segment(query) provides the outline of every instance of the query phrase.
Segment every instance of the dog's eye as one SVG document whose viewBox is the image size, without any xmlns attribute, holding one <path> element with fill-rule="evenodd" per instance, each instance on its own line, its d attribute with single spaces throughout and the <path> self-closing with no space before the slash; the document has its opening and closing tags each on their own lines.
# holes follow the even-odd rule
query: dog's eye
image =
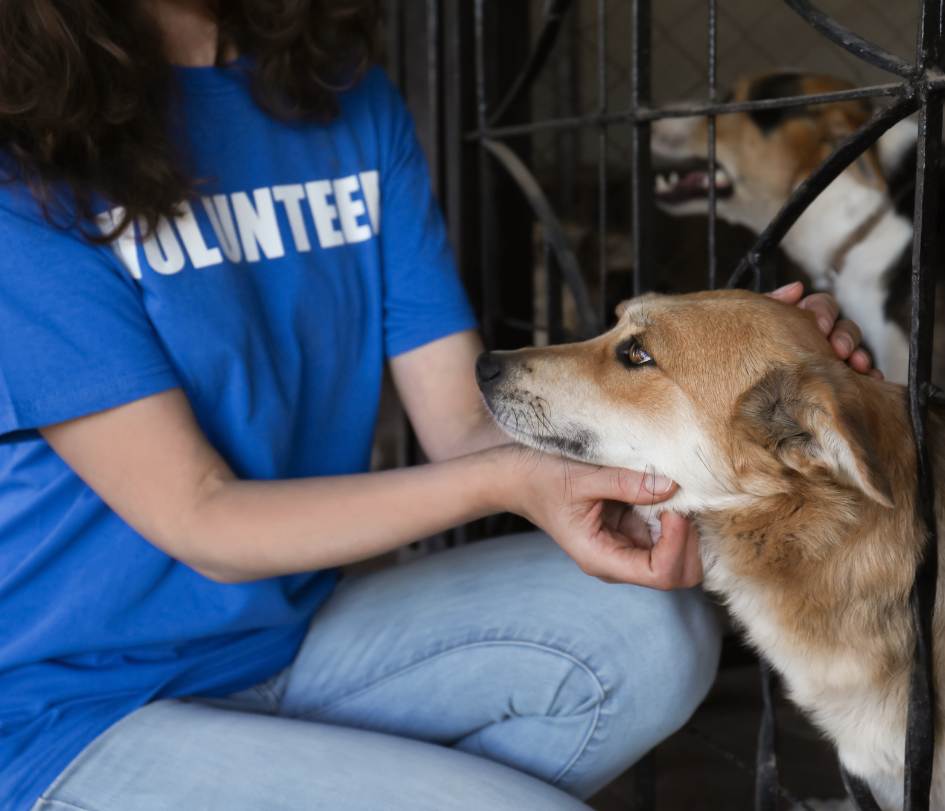
<svg viewBox="0 0 945 811">
<path fill-rule="evenodd" d="M 649 354 L 641 345 L 638 341 L 632 339 L 622 344 L 618 352 L 619 359 L 627 366 L 636 367 L 654 364 L 653 358 Z"/>
</svg>

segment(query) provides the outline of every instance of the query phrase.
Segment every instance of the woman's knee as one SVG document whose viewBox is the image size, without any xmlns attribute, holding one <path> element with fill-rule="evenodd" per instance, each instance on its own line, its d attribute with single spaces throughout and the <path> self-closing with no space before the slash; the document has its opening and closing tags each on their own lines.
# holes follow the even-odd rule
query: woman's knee
<svg viewBox="0 0 945 811">
<path fill-rule="evenodd" d="M 631 586 L 590 586 L 582 618 L 586 631 L 582 640 L 583 659 L 605 689 L 597 722 L 580 755 L 556 784 L 579 797 L 586 797 L 600 789 L 686 723 L 708 692 L 715 677 L 721 642 L 720 622 L 717 608 L 698 590 L 662 592 Z"/>
<path fill-rule="evenodd" d="M 618 696 L 624 686 L 637 696 L 649 695 L 656 704 L 664 704 L 666 727 L 678 728 L 702 701 L 714 681 L 721 644 L 721 610 L 699 589 L 660 591 L 632 585 L 607 584 L 582 572 L 548 537 L 538 532 L 497 540 L 505 546 L 502 553 L 517 562 L 515 577 L 519 580 L 518 599 L 527 598 L 530 617 L 541 621 L 547 638 L 581 659 L 599 677 L 607 692 Z"/>
<path fill-rule="evenodd" d="M 655 681 L 650 695 L 651 707 L 658 707 L 664 735 L 669 735 L 683 725 L 702 702 L 715 680 L 721 647 L 722 627 L 720 609 L 705 596 L 699 588 L 666 593 L 669 605 L 662 622 L 654 623 L 653 632 L 648 638 L 647 650 L 641 652 L 645 657 Z"/>
<path fill-rule="evenodd" d="M 685 722 L 705 696 L 714 681 L 721 645 L 721 626 L 719 609 L 698 588 L 666 592 L 649 591 L 627 596 L 627 612 L 635 615 L 618 647 L 610 640 L 612 654 L 616 660 L 614 667 L 621 673 L 615 692 L 619 694 L 621 687 L 627 693 L 628 711 L 639 716 L 648 708 L 657 708 L 669 733 Z M 644 696 L 648 706 L 643 706 Z"/>
</svg>

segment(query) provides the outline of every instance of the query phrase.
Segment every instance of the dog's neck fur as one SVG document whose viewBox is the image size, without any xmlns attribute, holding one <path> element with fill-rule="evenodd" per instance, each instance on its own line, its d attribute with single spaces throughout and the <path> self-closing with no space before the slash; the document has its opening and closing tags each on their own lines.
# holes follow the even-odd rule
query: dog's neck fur
<svg viewBox="0 0 945 811">
<path fill-rule="evenodd" d="M 763 582 L 768 590 L 793 594 L 818 593 L 817 582 L 842 570 L 850 577 L 850 589 L 871 589 L 870 583 L 856 583 L 857 557 L 864 554 L 881 554 L 890 566 L 887 585 L 898 576 L 904 578 L 900 595 L 905 599 L 921 543 L 915 516 L 912 486 L 895 491 L 893 509 L 877 504 L 859 490 L 836 482 L 825 473 L 822 478 L 802 477 L 772 459 L 766 467 L 752 459 L 746 465 L 746 501 L 736 509 L 725 507 L 696 516 L 708 539 L 708 586 L 716 586 L 713 566 L 718 563 L 749 582 Z M 913 444 L 902 441 L 911 431 L 902 388 L 864 378 L 855 381 L 864 408 L 870 411 L 869 427 L 876 454 L 893 481 L 915 482 L 915 458 Z M 808 636 L 805 644 L 828 643 L 831 650 L 844 641 L 834 615 L 823 625 L 785 614 L 782 618 L 795 633 Z M 830 610 L 819 598 L 803 608 L 804 613 Z M 817 628 L 820 637 L 810 636 L 810 628 Z M 772 549 L 779 550 L 776 559 L 769 556 Z M 845 600 L 851 595 L 848 588 L 842 595 Z M 936 421 L 936 438 L 941 437 Z"/>
<path fill-rule="evenodd" d="M 893 382 L 904 383 L 908 362 L 908 337 L 901 327 L 891 319 L 887 311 L 891 272 L 912 241 L 913 227 L 909 220 L 896 212 L 886 192 L 873 188 L 841 175 L 801 217 L 785 238 L 783 246 L 789 255 L 803 267 L 817 288 L 832 290 L 844 315 L 857 323 L 874 354 L 877 367 L 885 371 Z M 864 231 L 863 238 L 850 246 L 848 240 L 859 230 Z"/>
<path fill-rule="evenodd" d="M 842 173 L 812 204 L 787 234 L 782 245 L 791 258 L 800 264 L 819 288 L 829 287 L 837 276 L 856 277 L 860 283 L 881 283 L 884 273 L 892 266 L 912 237 L 912 225 L 906 218 L 896 213 L 885 191 L 867 186 Z M 862 240 L 846 251 L 842 267 L 833 267 L 833 261 L 851 235 L 880 211 L 886 211 L 867 231 Z"/>
<path fill-rule="evenodd" d="M 762 470 L 757 480 L 746 482 L 746 488 L 757 492 L 746 508 L 710 510 L 696 516 L 701 536 L 707 588 L 720 594 L 755 646 L 781 673 L 794 700 L 806 710 L 836 745 L 846 768 L 858 775 L 887 775 L 886 787 L 893 798 L 900 792 L 906 722 L 904 709 L 913 649 L 913 634 L 907 599 L 921 548 L 921 536 L 914 509 L 915 454 L 911 443 L 902 441 L 910 432 L 902 388 L 863 379 L 864 405 L 872 411 L 871 430 L 878 456 L 894 480 L 908 484 L 896 492 L 894 509 L 882 507 L 857 491 L 824 481 L 803 481 L 786 471 Z M 932 463 L 942 475 L 944 420 L 930 413 Z M 935 636 L 945 638 L 942 610 L 936 614 Z M 944 651 L 938 650 L 936 664 L 939 675 L 945 670 Z M 879 711 L 883 723 L 866 724 L 863 718 L 876 718 Z M 940 527 L 945 525 L 941 503 L 936 510 Z M 883 803 L 883 807 L 898 808 L 895 799 Z M 945 801 L 945 786 L 938 787 L 940 801 Z M 944 731 L 940 711 L 938 729 Z"/>
</svg>

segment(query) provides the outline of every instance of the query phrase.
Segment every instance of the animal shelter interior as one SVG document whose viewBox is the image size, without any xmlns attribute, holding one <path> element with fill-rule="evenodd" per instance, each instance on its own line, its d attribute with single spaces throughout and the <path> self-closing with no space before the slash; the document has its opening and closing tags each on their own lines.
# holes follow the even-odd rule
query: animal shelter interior
<svg viewBox="0 0 945 811">
<path fill-rule="evenodd" d="M 838 297 L 842 313 L 860 323 L 866 345 L 887 377 L 908 386 L 911 418 L 920 466 L 916 507 L 926 524 L 926 551 L 910 597 L 918 632 L 911 689 L 905 809 L 930 808 L 931 621 L 937 569 L 927 551 L 937 548 L 931 465 L 924 447 L 927 413 L 945 353 L 933 350 L 937 283 L 941 280 L 939 206 L 943 76 L 942 3 L 932 0 L 770 0 L 476 0 L 472 2 L 386 0 L 385 62 L 413 112 L 465 281 L 490 349 L 553 344 L 587 339 L 614 325 L 618 302 L 650 291 L 678 293 L 729 287 L 768 291 L 795 280 Z M 777 677 L 729 630 L 717 682 L 704 705 L 686 726 L 589 802 L 598 811 L 710 809 L 871 809 L 881 807 L 840 769 L 832 745 L 787 699 Z M 852 270 L 881 217 L 894 210 L 909 233 L 873 270 L 884 280 L 874 295 Z M 394 467 L 418 458 L 417 446 L 392 400 L 381 416 L 374 464 Z M 520 526 L 508 516 L 470 525 L 403 550 L 401 560 Z M 838 211 L 859 205 L 861 189 L 869 189 L 873 215 L 846 220 Z"/>
<path fill-rule="evenodd" d="M 945 0 L 0 0 L 0 811 L 945 811 L 945 441 L 945 128 Z"/>
</svg>

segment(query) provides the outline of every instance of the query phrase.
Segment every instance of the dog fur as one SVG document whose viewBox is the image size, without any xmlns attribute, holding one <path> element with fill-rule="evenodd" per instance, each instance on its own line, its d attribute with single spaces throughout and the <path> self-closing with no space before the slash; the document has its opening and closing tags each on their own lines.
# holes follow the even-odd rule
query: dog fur
<svg viewBox="0 0 945 811">
<path fill-rule="evenodd" d="M 857 374 L 837 359 L 808 312 L 747 291 L 717 291 L 679 296 L 648 295 L 631 301 L 616 327 L 593 341 L 491 354 L 493 373 L 479 382 L 488 407 L 504 430 L 521 443 L 591 463 L 657 471 L 675 480 L 680 488 L 662 508 L 693 515 L 700 533 L 706 588 L 720 595 L 747 636 L 781 674 L 793 699 L 835 744 L 845 768 L 868 782 L 883 810 L 901 809 L 908 680 L 914 640 L 907 599 L 923 541 L 915 514 L 916 463 L 903 387 Z M 929 417 L 930 451 L 937 476 L 945 474 L 945 415 L 933 408 Z M 934 808 L 945 807 L 945 749 L 938 747 L 934 784 Z M 945 648 L 936 648 L 935 673 L 940 692 L 945 684 Z M 935 638 L 944 637 L 940 609 L 935 620 Z M 640 346 L 653 362 L 634 365 Z M 935 513 L 945 526 L 941 499 Z M 935 719 L 941 737 L 943 716 Z"/>
</svg>

